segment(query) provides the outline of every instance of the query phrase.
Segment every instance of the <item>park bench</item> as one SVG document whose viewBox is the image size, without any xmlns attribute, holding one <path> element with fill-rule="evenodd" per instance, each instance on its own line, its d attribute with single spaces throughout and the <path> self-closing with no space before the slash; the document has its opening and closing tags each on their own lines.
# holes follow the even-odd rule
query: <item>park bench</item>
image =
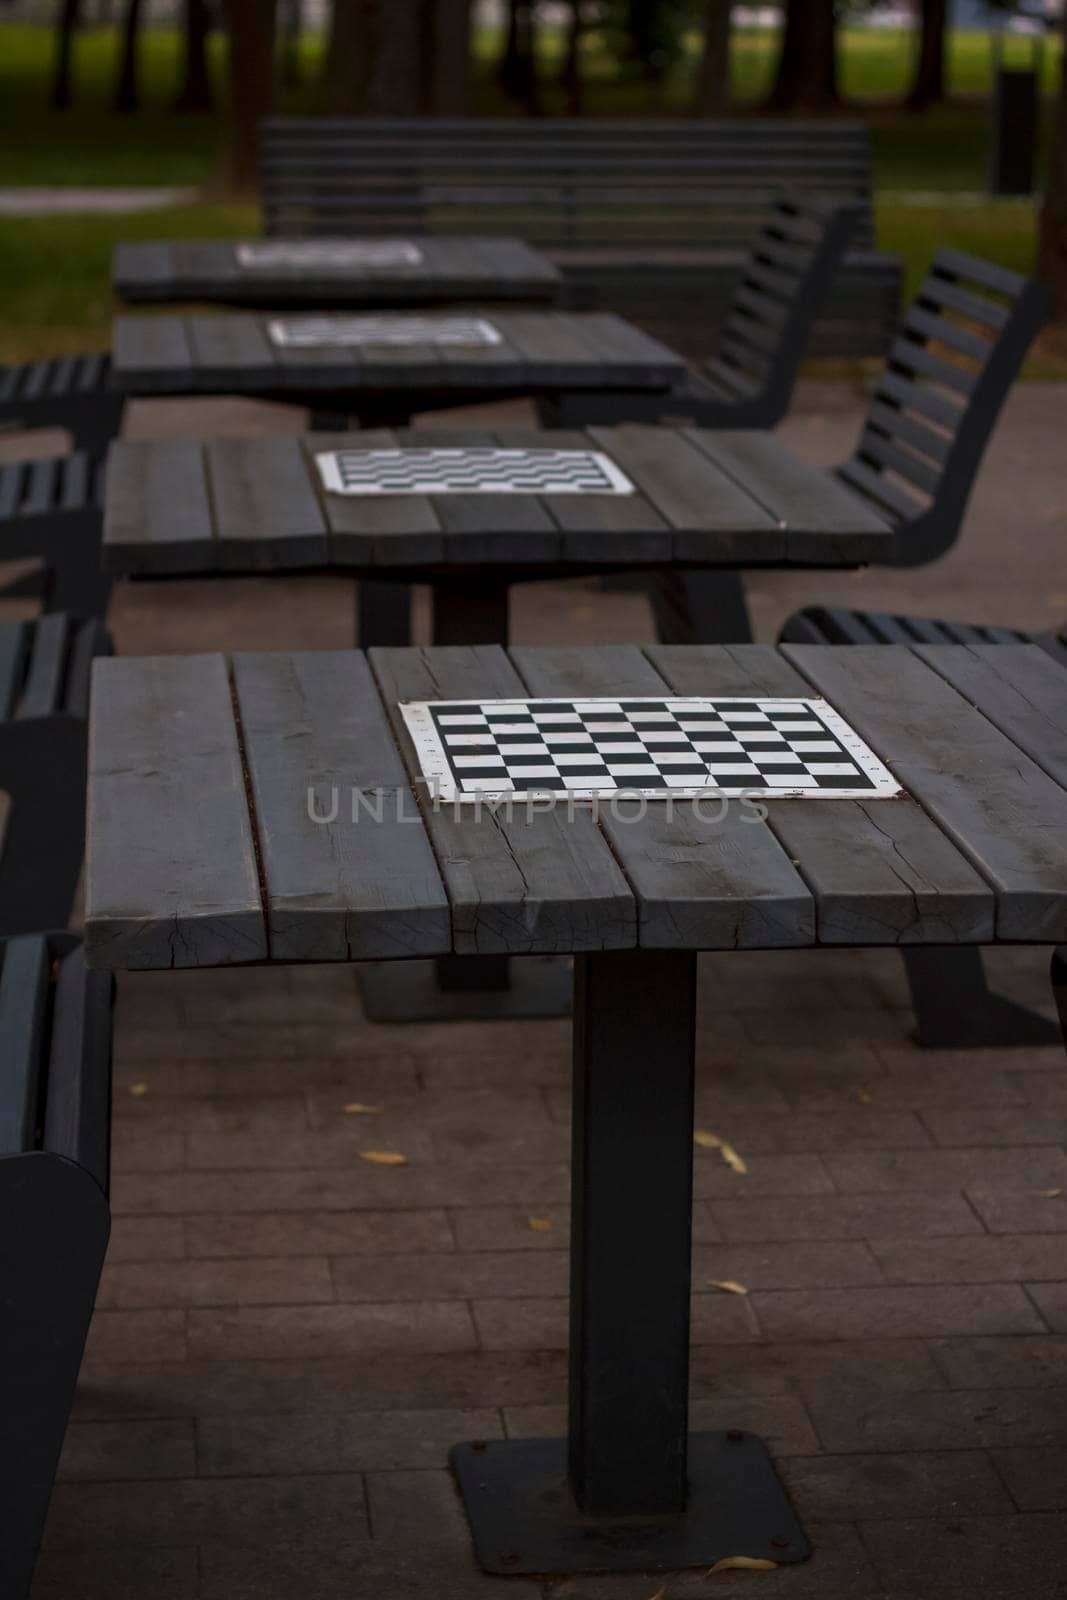
<svg viewBox="0 0 1067 1600">
<path fill-rule="evenodd" d="M 0 625 L 0 792 L 7 797 L 5 829 L 0 852 L 0 937 L 35 929 L 64 927 L 69 919 L 79 878 L 84 847 L 84 805 L 89 684 L 92 660 L 111 651 L 110 640 L 100 619 L 83 620 L 58 612 L 33 621 Z"/>
<path fill-rule="evenodd" d="M 1038 282 L 951 249 L 938 250 L 892 344 L 870 403 L 861 437 L 853 456 L 829 473 L 893 528 L 894 538 L 884 564 L 916 567 L 936 560 L 954 545 L 989 435 L 1031 343 L 1047 315 L 1049 294 Z M 735 575 L 672 570 L 658 575 L 651 592 L 662 639 L 671 642 L 725 640 L 724 625 L 732 627 L 734 638 L 751 636 L 740 582 Z"/>
<path fill-rule="evenodd" d="M 840 271 L 847 245 L 862 215 L 857 208 L 782 197 L 776 202 L 750 251 L 723 320 L 717 352 L 667 393 L 618 396 L 563 394 L 541 403 L 542 419 L 547 426 L 574 427 L 589 422 L 687 420 L 708 428 L 769 428 L 781 421 L 789 407 L 799 368 L 811 338 L 813 325 Z"/>
<path fill-rule="evenodd" d="M 40 933 L 0 941 L 0 1317 L 0 1475 L 4 1488 L 4 1513 L 0 1541 L 0 1591 L 7 1600 L 24 1600 L 29 1593 L 111 1226 L 108 1196 L 112 983 L 110 974 L 86 969 L 80 941 L 70 935 Z"/>
<path fill-rule="evenodd" d="M 917 1041 L 930 1047 L 959 1048 L 1004 1045 L 1049 1044 L 1058 1034 L 1044 1018 L 989 990 L 978 949 L 968 947 L 946 948 L 936 952 L 902 949 L 917 1025 Z M 1067 669 L 1067 623 L 1061 631 L 1037 636 L 1005 627 L 847 609 L 812 607 L 796 612 L 784 625 L 779 636 L 782 643 L 863 646 L 892 644 L 977 647 L 1035 644 Z M 1059 967 L 1053 962 L 1053 982 L 1067 1028 L 1064 956 Z"/>
<path fill-rule="evenodd" d="M 125 397 L 110 386 L 110 357 L 105 353 L 58 355 L 24 364 L 0 366 L 0 429 L 6 432 L 59 428 L 70 432 L 75 447 L 100 453 L 119 432 Z"/>
<path fill-rule="evenodd" d="M 720 323 L 752 240 L 782 193 L 861 207 L 856 249 L 843 266 L 812 344 L 814 354 L 847 355 L 882 352 L 898 313 L 900 263 L 874 248 L 869 138 L 860 123 L 544 120 L 279 118 L 264 122 L 261 141 L 261 192 L 267 234 L 282 237 L 460 233 L 520 235 L 565 271 L 573 290 L 677 343 L 678 326 L 694 329 L 699 353 L 706 351 L 706 329 Z"/>
<path fill-rule="evenodd" d="M 29 557 L 42 563 L 43 573 L 30 584 L 22 580 L 0 592 L 38 593 L 45 611 L 69 611 L 88 616 L 105 614 L 112 582 L 101 570 L 101 547 L 105 455 L 77 449 L 65 456 L 0 465 L 0 561 L 18 561 Z"/>
</svg>

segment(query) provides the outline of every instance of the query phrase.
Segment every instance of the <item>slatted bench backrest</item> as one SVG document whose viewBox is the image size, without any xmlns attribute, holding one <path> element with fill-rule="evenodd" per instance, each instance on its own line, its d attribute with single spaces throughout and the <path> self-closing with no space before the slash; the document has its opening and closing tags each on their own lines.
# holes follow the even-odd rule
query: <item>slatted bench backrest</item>
<svg viewBox="0 0 1067 1600">
<path fill-rule="evenodd" d="M 43 615 L 34 622 L 0 624 L 0 722 L 52 716 L 64 712 L 83 719 L 87 714 L 92 658 L 110 649 L 104 624 L 100 619 L 80 620 L 60 612 Z"/>
<path fill-rule="evenodd" d="M 106 1194 L 108 1182 L 108 1132 L 112 982 L 109 974 L 87 970 L 79 942 L 71 936 L 35 934 L 0 942 L 0 1158 L 39 1151 L 65 1157 L 88 1171 Z"/>
<path fill-rule="evenodd" d="M 783 190 L 798 199 L 815 196 L 861 208 L 856 246 L 873 245 L 869 139 L 860 123 L 654 121 L 271 118 L 261 126 L 261 190 L 267 234 L 283 237 L 453 233 L 512 234 L 549 249 L 656 251 L 705 251 L 746 249 Z"/>
<path fill-rule="evenodd" d="M 1049 294 L 1038 282 L 954 250 L 938 251 L 888 353 L 855 454 L 838 471 L 840 477 L 898 524 L 897 561 L 909 565 L 934 560 L 954 543 L 988 437 L 1032 341 L 1048 314 Z"/>
</svg>

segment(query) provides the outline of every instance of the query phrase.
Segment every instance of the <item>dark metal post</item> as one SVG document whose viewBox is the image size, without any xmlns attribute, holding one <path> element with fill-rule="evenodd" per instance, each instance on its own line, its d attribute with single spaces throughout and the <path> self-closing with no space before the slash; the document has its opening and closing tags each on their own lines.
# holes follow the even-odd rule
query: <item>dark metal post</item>
<svg viewBox="0 0 1067 1600">
<path fill-rule="evenodd" d="M 508 645 L 508 585 L 506 581 L 465 577 L 435 582 L 432 587 L 433 607 L 433 643 L 438 646 L 492 644 Z"/>
<path fill-rule="evenodd" d="M 1067 946 L 1062 946 L 1053 953 L 1051 973 L 1054 993 L 1059 1013 L 1065 1046 L 1067 1046 Z"/>
<path fill-rule="evenodd" d="M 696 959 L 692 952 L 624 951 L 575 958 L 569 1474 L 577 1505 L 590 1515 L 671 1514 L 684 1510 L 686 1491 L 693 1137 L 693 1082 Z"/>
<path fill-rule="evenodd" d="M 1034 192 L 1038 120 L 1038 78 L 1034 69 L 1008 69 L 1001 66 L 996 73 L 992 108 L 991 139 L 990 192 L 997 196 L 1027 196 Z"/>
<path fill-rule="evenodd" d="M 412 591 L 410 585 L 398 582 L 360 579 L 357 586 L 357 619 L 358 645 L 365 650 L 374 646 L 407 646 L 411 644 L 411 605 Z"/>
</svg>

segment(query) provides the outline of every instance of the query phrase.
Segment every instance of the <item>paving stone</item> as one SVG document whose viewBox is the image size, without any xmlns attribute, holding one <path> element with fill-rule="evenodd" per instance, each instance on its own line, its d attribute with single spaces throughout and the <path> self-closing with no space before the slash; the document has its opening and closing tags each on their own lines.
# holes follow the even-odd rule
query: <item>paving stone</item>
<svg viewBox="0 0 1067 1600">
<path fill-rule="evenodd" d="M 118 1493 L 116 1484 L 59 1484 L 53 1494 L 46 1536 L 52 1548 L 132 1542 L 149 1546 L 211 1541 L 269 1549 L 299 1540 L 312 1547 L 318 1540 L 332 1545 L 343 1539 L 367 1534 L 362 1478 L 357 1474 L 320 1474 L 303 1477 L 290 1475 L 244 1479 L 200 1478 L 152 1483 L 126 1482 Z"/>
<path fill-rule="evenodd" d="M 181 1259 L 186 1253 L 184 1229 L 181 1220 L 170 1218 L 112 1217 L 107 1254 L 107 1264 L 136 1261 L 159 1262 Z"/>
<path fill-rule="evenodd" d="M 1067 1245 L 1054 1234 L 971 1236 L 954 1239 L 872 1239 L 868 1244 L 890 1282 L 899 1284 L 1002 1283 L 1061 1278 L 1067 1273 Z"/>
<path fill-rule="evenodd" d="M 1052 1335 L 1031 1335 L 1026 1337 L 987 1337 L 939 1340 L 931 1344 L 930 1353 L 949 1386 L 962 1389 L 1007 1388 L 1030 1386 L 1037 1388 L 1067 1387 L 1067 1337 Z"/>
<path fill-rule="evenodd" d="M 975 1185 L 1038 1189 L 1062 1184 L 1067 1189 L 1067 1157 L 1059 1149 L 1032 1146 L 1003 1149 L 942 1149 L 935 1152 L 892 1150 L 873 1152 L 851 1152 L 823 1157 L 835 1184 L 842 1192 L 882 1192 L 900 1190 L 915 1192 L 957 1189 Z"/>
<path fill-rule="evenodd" d="M 1025 1070 L 1021 1071 L 1009 1071 L 1006 1075 L 1013 1090 L 1029 1105 L 1048 1108 L 1062 1112 L 1067 1106 L 1067 1070 L 1056 1071 Z"/>
<path fill-rule="evenodd" d="M 225 1310 L 191 1310 L 188 1314 L 188 1341 L 190 1357 L 202 1360 L 240 1360 L 303 1355 L 312 1358 L 363 1352 L 369 1356 L 386 1350 L 443 1351 L 473 1348 L 477 1341 L 469 1312 L 464 1304 L 416 1302 L 402 1305 L 287 1306 Z"/>
<path fill-rule="evenodd" d="M 368 1471 L 365 1477 L 370 1524 L 376 1541 L 408 1543 L 417 1528 L 420 1546 L 444 1544 L 465 1547 L 470 1539 L 466 1515 L 456 1482 L 449 1469 L 413 1470 Z"/>
<path fill-rule="evenodd" d="M 129 1363 L 157 1363 L 183 1360 L 187 1354 L 185 1313 L 178 1309 L 154 1309 L 150 1310 L 99 1310 L 94 1313 L 90 1327 L 83 1360 L 88 1365 L 123 1366 Z"/>
<path fill-rule="evenodd" d="M 500 1413 L 492 1408 L 470 1411 L 392 1411 L 368 1413 L 301 1412 L 200 1419 L 197 1424 L 197 1446 L 200 1471 L 203 1476 L 241 1477 L 315 1473 L 344 1473 L 407 1468 L 435 1469 L 445 1467 L 451 1445 L 466 1439 L 500 1439 L 503 1435 Z"/>
<path fill-rule="evenodd" d="M 1067 1525 L 1061 1517 L 1042 1514 L 1017 1515 L 1009 1517 L 939 1517 L 863 1522 L 862 1536 L 875 1567 L 893 1597 L 930 1595 L 931 1576 L 936 1574 L 937 1600 L 1017 1600 L 1023 1596 L 1052 1600 L 1062 1592 L 1063 1573 L 1067 1570 Z"/>
<path fill-rule="evenodd" d="M 68 1425 L 57 1475 L 58 1482 L 124 1480 L 143 1478 L 189 1478 L 197 1472 L 192 1420 L 127 1420 L 116 1422 L 79 1422 Z"/>
<path fill-rule="evenodd" d="M 247 1260 L 197 1260 L 129 1263 L 105 1266 L 96 1304 L 105 1310 L 187 1306 L 294 1305 L 333 1301 L 334 1293 L 329 1264 L 324 1257 L 263 1258 Z"/>
<path fill-rule="evenodd" d="M 814 1546 L 814 1554 L 805 1564 L 758 1572 L 735 1571 L 711 1575 L 704 1570 L 668 1575 L 659 1573 L 576 1576 L 547 1584 L 547 1600 L 654 1600 L 662 1591 L 662 1600 L 721 1600 L 721 1596 L 750 1595 L 754 1591 L 773 1600 L 887 1600 L 887 1595 L 868 1558 L 855 1528 L 846 1523 L 834 1524 L 809 1524 L 805 1529 Z"/>
<path fill-rule="evenodd" d="M 940 1286 L 758 1291 L 747 1297 L 762 1330 L 771 1339 L 858 1339 L 882 1336 L 936 1337 L 960 1334 L 1043 1332 L 1043 1324 L 1020 1286 L 1006 1283 L 980 1286 L 960 1285 Z"/>
<path fill-rule="evenodd" d="M 917 1339 L 878 1339 L 851 1341 L 792 1342 L 741 1347 L 713 1346 L 693 1351 L 691 1366 L 694 1394 L 728 1385 L 750 1391 L 795 1393 L 805 1400 L 835 1395 L 842 1390 L 860 1394 L 945 1388 L 945 1380 L 926 1343 Z"/>
<path fill-rule="evenodd" d="M 889 1396 L 867 1396 L 845 1393 L 812 1402 L 811 1413 L 824 1448 L 832 1452 L 877 1452 L 1003 1448 L 1026 1444 L 1043 1446 L 1067 1444 L 1067 1389 L 1031 1389 L 1011 1390 L 942 1390 L 930 1393 L 904 1392 Z"/>
<path fill-rule="evenodd" d="M 992 1233 L 1022 1234 L 1035 1233 L 1067 1233 L 1067 1178 L 1061 1182 L 1058 1177 L 1050 1184 L 1027 1188 L 1019 1186 L 997 1186 L 979 1181 L 970 1184 L 967 1189 L 967 1197 L 985 1226 Z"/>
<path fill-rule="evenodd" d="M 185 1141 L 181 1132 L 144 1129 L 127 1120 L 116 1123 L 111 1152 L 113 1172 L 156 1172 L 181 1170 L 185 1165 Z"/>
<path fill-rule="evenodd" d="M 558 1250 L 567 1248 L 569 1241 L 570 1214 L 568 1206 L 538 1204 L 527 1208 L 499 1207 L 469 1207 L 455 1210 L 450 1214 L 459 1250 Z M 693 1208 L 693 1237 L 696 1244 L 716 1243 L 722 1236 L 712 1220 L 708 1202 L 696 1201 Z"/>
<path fill-rule="evenodd" d="M 1067 1511 L 1067 1444 L 1057 1447 L 1046 1448 L 1029 1446 L 994 1450 L 991 1454 L 995 1467 L 1017 1507 L 1023 1511 Z"/>
<path fill-rule="evenodd" d="M 356 1211 L 300 1212 L 259 1215 L 254 1214 L 189 1217 L 183 1224 L 190 1254 L 202 1259 L 236 1257 L 327 1255 L 365 1252 L 375 1254 L 442 1252 L 453 1250 L 453 1234 L 445 1211 L 439 1209 L 420 1211 Z"/>
<path fill-rule="evenodd" d="M 916 1237 L 981 1233 L 982 1225 L 961 1195 L 946 1192 L 925 1194 L 889 1193 L 874 1195 L 830 1195 L 810 1197 L 713 1200 L 710 1215 L 727 1241 L 778 1241 L 812 1239 L 862 1239 L 892 1233 Z"/>
<path fill-rule="evenodd" d="M 568 1336 L 567 1301 L 561 1298 L 537 1300 L 521 1299 L 476 1301 L 472 1309 L 482 1347 L 488 1350 L 533 1348 L 566 1349 Z M 752 1341 L 756 1335 L 747 1297 L 724 1294 L 694 1296 L 693 1302 L 692 1339 L 697 1343 Z"/>
<path fill-rule="evenodd" d="M 1025 1091 L 1001 1065 L 1005 1056 L 997 1055 L 998 1066 L 977 1069 L 967 1060 L 951 1065 L 942 1060 L 946 1052 L 938 1052 L 936 1071 L 916 1060 L 920 1053 L 913 1049 L 904 1056 L 896 1055 L 894 1071 L 885 1071 L 880 1060 L 869 1081 L 861 1086 L 840 1078 L 828 1080 L 814 1072 L 790 1079 L 784 1091 L 794 1109 L 812 1111 L 833 1110 L 855 1103 L 860 1092 L 867 1097 L 870 1109 L 922 1111 L 927 1108 L 970 1109 L 977 1107 L 1023 1106 L 1029 1099 Z"/>
<path fill-rule="evenodd" d="M 287 1133 L 310 1126 L 307 1098 L 301 1095 L 279 1095 L 253 1099 L 234 1095 L 212 1099 L 187 1096 L 166 1096 L 149 1089 L 142 1093 L 117 1096 L 113 1107 L 114 1124 L 123 1135 L 131 1128 L 214 1134 L 243 1134 L 253 1137 Z"/>
<path fill-rule="evenodd" d="M 732 1197 L 740 1193 L 799 1196 L 816 1195 L 832 1192 L 834 1186 L 820 1157 L 804 1154 L 760 1154 L 739 1150 L 747 1166 L 746 1174 L 739 1174 L 728 1165 L 717 1150 L 698 1149 L 694 1165 L 694 1194 L 697 1199 Z"/>
<path fill-rule="evenodd" d="M 953 1450 L 941 1452 L 808 1457 L 784 1460 L 780 1469 L 802 1520 L 813 1518 L 833 1520 L 964 1515 L 994 1515 L 1012 1512 L 1014 1504 L 985 1452 Z"/>
<path fill-rule="evenodd" d="M 924 1111 L 922 1120 L 938 1145 L 949 1147 L 958 1146 L 972 1146 L 1061 1145 L 1067 1142 L 1067 1107 L 1061 1112 L 1024 1108 L 987 1108 L 976 1109 L 932 1109 Z"/>
<path fill-rule="evenodd" d="M 198 1595 L 198 1553 L 195 1547 L 164 1548 L 133 1544 L 115 1544 L 101 1548 L 89 1544 L 74 1551 L 45 1545 L 38 1561 L 31 1593 L 32 1600 L 191 1600 Z"/>
<path fill-rule="evenodd" d="M 271 1053 L 273 1039 L 261 1039 L 260 1056 L 246 1059 L 184 1059 L 178 1054 L 166 1058 L 160 1043 L 160 1055 L 146 1059 L 118 1056 L 115 1066 L 115 1088 L 118 1096 L 129 1092 L 130 1085 L 144 1085 L 147 1093 L 169 1097 L 184 1096 L 196 1099 L 212 1096 L 245 1100 L 254 1095 L 289 1096 L 314 1087 L 344 1091 L 349 1098 L 370 1100 L 384 1092 L 413 1092 L 420 1086 L 414 1060 L 398 1053 L 376 1057 L 362 1055 L 357 1058 L 305 1056 L 295 1051 L 293 1058 L 275 1058 Z"/>
<path fill-rule="evenodd" d="M 331 1266 L 336 1297 L 339 1301 L 461 1300 L 512 1297 L 564 1297 L 569 1289 L 568 1258 L 564 1252 L 501 1251 L 480 1253 L 454 1252 L 438 1255 L 358 1256 L 333 1258 Z"/>
<path fill-rule="evenodd" d="M 327 1128 L 268 1132 L 263 1134 L 233 1133 L 195 1133 L 187 1136 L 187 1165 L 191 1171 L 273 1171 L 277 1169 L 350 1168 L 358 1162 L 361 1151 L 386 1149 L 400 1153 L 408 1163 L 434 1162 L 438 1157 L 428 1133 L 409 1127 L 390 1138 L 368 1120 L 354 1118 Z"/>
<path fill-rule="evenodd" d="M 1063 1333 L 1067 1332 L 1067 1282 L 1035 1283 L 1028 1285 L 1028 1292 L 1050 1328 L 1055 1332 Z M 1060 1259 L 1060 1273 L 1067 1271 L 1067 1259 Z"/>
<path fill-rule="evenodd" d="M 731 1393 L 693 1400 L 690 1407 L 690 1428 L 694 1431 L 714 1431 L 741 1427 L 760 1436 L 774 1455 L 799 1455 L 819 1450 L 819 1443 L 804 1405 L 798 1398 L 784 1395 L 764 1396 Z M 518 1406 L 505 1408 L 504 1419 L 507 1436 L 512 1439 L 565 1437 L 567 1414 L 565 1406 Z"/>
<path fill-rule="evenodd" d="M 490 1600 L 499 1593 L 500 1580 L 482 1574 L 467 1551 L 451 1554 L 451 1560 L 429 1559 L 416 1538 L 409 1545 L 337 1544 L 324 1548 L 306 1540 L 270 1552 L 212 1544 L 201 1549 L 201 1600 L 292 1600 L 297 1594 L 312 1600 L 353 1600 L 353 1596 L 374 1596 L 376 1600 Z M 540 1600 L 541 1588 L 535 1580 L 508 1579 L 508 1595 L 517 1600 Z"/>
</svg>

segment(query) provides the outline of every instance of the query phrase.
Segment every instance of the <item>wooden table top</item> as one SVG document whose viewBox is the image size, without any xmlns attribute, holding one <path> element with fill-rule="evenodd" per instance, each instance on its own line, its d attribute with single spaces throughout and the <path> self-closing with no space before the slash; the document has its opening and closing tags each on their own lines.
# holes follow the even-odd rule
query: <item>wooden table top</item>
<svg viewBox="0 0 1067 1600">
<path fill-rule="evenodd" d="M 100 659 L 94 665 L 90 755 L 86 943 L 93 964 L 117 968 L 189 967 L 265 961 L 388 959 L 443 954 L 543 954 L 640 947 L 698 949 L 1012 941 L 1062 942 L 1067 936 L 1067 706 L 1062 669 L 1036 646 L 765 647 L 456 648 Z M 649 802 L 642 818 L 561 806 L 495 817 L 417 804 L 410 785 L 419 771 L 397 707 L 402 700 L 569 695 L 821 695 L 854 726 L 907 790 L 906 797 L 880 800 L 779 799 L 759 822 L 735 802 L 722 822 L 683 803 Z M 332 785 L 340 792 L 335 821 L 312 819 L 308 787 L 327 816 Z M 351 805 L 352 788 L 376 805 L 379 819 Z"/>
<path fill-rule="evenodd" d="M 119 243 L 112 258 L 112 284 L 117 295 L 130 304 L 191 300 L 275 307 L 429 305 L 467 300 L 557 300 L 562 288 L 562 274 L 544 255 L 516 237 L 441 236 L 416 239 L 314 240 L 162 240 Z M 241 258 L 250 251 L 262 259 L 247 261 Z"/>
<path fill-rule="evenodd" d="M 452 390 L 463 394 L 556 393 L 566 389 L 667 390 L 682 377 L 686 365 L 678 354 L 614 314 L 486 309 L 462 314 L 486 322 L 495 333 L 496 343 L 462 343 L 285 345 L 278 343 L 269 330 L 274 322 L 294 320 L 250 313 L 120 316 L 112 322 L 112 382 L 129 394 L 226 392 L 240 394 L 296 396 L 329 393 L 436 395 Z M 459 314 L 436 312 L 390 314 L 390 322 L 419 316 L 421 322 Z M 335 313 L 315 321 L 352 320 Z"/>
<path fill-rule="evenodd" d="M 367 430 L 356 433 L 168 443 L 115 442 L 109 455 L 104 526 L 104 566 L 115 574 L 156 575 L 342 567 L 367 574 L 459 567 L 587 568 L 682 562 L 736 566 L 805 564 L 846 565 L 889 559 L 893 528 L 832 475 L 799 462 L 768 432 L 725 432 L 631 424 L 579 431 Z M 325 491 L 315 457 L 320 452 L 412 447 L 597 451 L 606 455 L 633 485 L 634 493 L 463 493 L 353 496 Z"/>
</svg>

